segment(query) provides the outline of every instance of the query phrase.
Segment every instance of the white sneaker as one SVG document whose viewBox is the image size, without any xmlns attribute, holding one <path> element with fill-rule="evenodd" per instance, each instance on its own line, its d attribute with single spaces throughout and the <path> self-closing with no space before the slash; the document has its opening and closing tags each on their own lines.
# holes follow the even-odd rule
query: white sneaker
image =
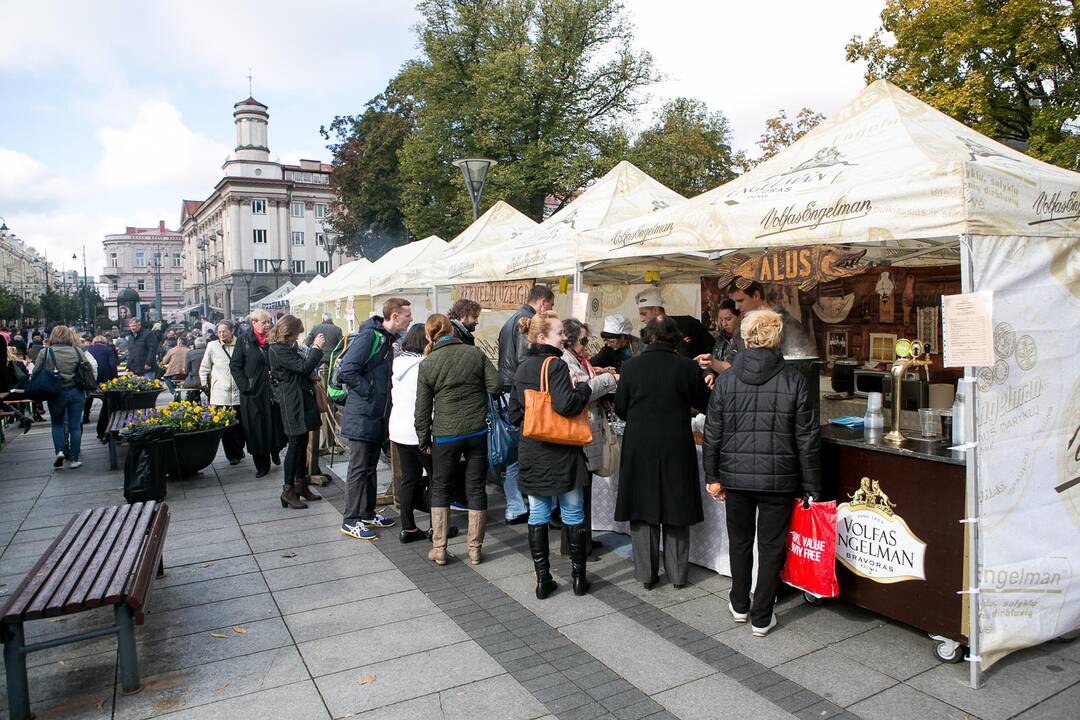
<svg viewBox="0 0 1080 720">
<path fill-rule="evenodd" d="M 728 607 L 733 619 L 737 623 L 746 623 L 749 617 L 749 613 L 739 613 L 735 611 L 730 601 L 729 602 Z"/>
<path fill-rule="evenodd" d="M 761 628 L 752 625 L 752 632 L 755 637 L 765 637 L 777 624 L 777 619 L 774 613 L 770 622 L 765 628 Z"/>
<path fill-rule="evenodd" d="M 69 469 L 76 469 L 82 466 L 83 462 L 79 460 L 75 460 L 67 464 Z"/>
<path fill-rule="evenodd" d="M 59 469 L 63 467 L 65 460 L 64 452 L 60 451 L 56 455 L 53 465 L 53 467 Z"/>
</svg>

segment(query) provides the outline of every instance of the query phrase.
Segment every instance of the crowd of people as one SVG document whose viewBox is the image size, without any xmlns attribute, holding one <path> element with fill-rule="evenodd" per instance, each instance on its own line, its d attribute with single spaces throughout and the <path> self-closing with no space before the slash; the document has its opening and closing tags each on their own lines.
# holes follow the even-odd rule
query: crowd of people
<svg viewBox="0 0 1080 720">
<path fill-rule="evenodd" d="M 534 285 L 524 305 L 501 326 L 495 363 L 474 342 L 481 306 L 465 298 L 415 324 L 409 300 L 392 297 L 352 334 L 344 335 L 328 315 L 306 334 L 300 319 L 288 314 L 273 323 L 265 310 L 255 310 L 243 327 L 224 321 L 206 332 L 179 333 L 131 321 L 131 333 L 94 337 L 84 354 L 79 336 L 63 325 L 8 351 L 16 362 L 55 363 L 66 386 L 49 406 L 58 465 L 77 467 L 85 394 L 69 386 L 80 357 L 93 358 L 99 379 L 115 376 L 120 358 L 134 374 L 164 377 L 174 394 L 185 386 L 206 394 L 209 404 L 234 408 L 240 419 L 223 437 L 225 456 L 235 465 L 251 454 L 257 479 L 282 463 L 281 507 L 303 509 L 322 498 L 310 487 L 312 438 L 330 412 L 329 388 L 341 388 L 340 433 L 349 447 L 342 534 L 369 541 L 397 520 L 377 512 L 377 465 L 389 445 L 399 472 L 400 542 L 430 541 L 428 559 L 439 566 L 448 563 L 447 541 L 459 533 L 451 521 L 451 508 L 468 512 L 467 553 L 470 564 L 482 563 L 490 475 L 501 476 L 506 524 L 526 523 L 539 600 L 558 589 L 551 571 L 549 527 L 562 528 L 563 550 L 570 558 L 573 594 L 588 593 L 586 566 L 595 544 L 591 534 L 591 479 L 604 465 L 609 422 L 622 424 L 615 519 L 630 524 L 635 577 L 649 591 L 658 584 L 660 565 L 676 589 L 687 584 L 691 526 L 704 520 L 699 467 L 703 467 L 708 497 L 726 504 L 732 578 L 729 610 L 736 622 L 752 622 L 754 635 L 766 635 L 776 622 L 773 610 L 785 548 L 784 539 L 795 499 L 820 494 L 818 418 L 803 375 L 784 363 L 782 348 L 806 342 L 801 326 L 768 304 L 760 284 L 735 291 L 720 305 L 716 338 L 696 317 L 667 315 L 660 289 L 651 287 L 636 294 L 640 337 L 623 315 L 606 316 L 600 332 L 601 348 L 593 355 L 592 329 L 581 320 L 557 316 L 551 289 Z M 522 428 L 515 462 L 498 471 L 488 467 L 489 412 L 504 400 L 511 425 Z M 572 442 L 530 431 L 526 415 L 536 416 L 540 396 L 551 413 L 587 430 Z M 694 429 L 704 434 L 700 464 L 695 446 Z M 429 514 L 429 530 L 419 528 L 416 511 Z M 758 577 L 751 578 L 757 539 Z"/>
</svg>

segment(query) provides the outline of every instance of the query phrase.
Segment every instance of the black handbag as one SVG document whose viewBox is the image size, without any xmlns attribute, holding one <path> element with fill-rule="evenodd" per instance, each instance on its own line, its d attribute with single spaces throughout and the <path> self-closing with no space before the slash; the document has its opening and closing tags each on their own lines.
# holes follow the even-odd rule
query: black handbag
<svg viewBox="0 0 1080 720">
<path fill-rule="evenodd" d="M 79 360 L 74 376 L 74 386 L 79 389 L 87 393 L 96 391 L 98 386 L 96 374 L 93 368 L 87 359 L 85 354 L 82 350 L 78 350 Z"/>
<path fill-rule="evenodd" d="M 41 367 L 34 372 L 27 387 L 25 395 L 26 399 L 38 401 L 48 401 L 59 395 L 63 388 L 61 377 L 51 350 L 49 347 L 43 351 L 44 358 Z M 50 357 L 53 361 L 51 370 L 49 366 Z"/>
<path fill-rule="evenodd" d="M 521 430 L 509 421 L 507 403 L 501 395 L 494 398 L 488 394 L 487 398 L 488 410 L 488 452 L 489 466 L 501 470 L 517 462 L 518 441 Z"/>
</svg>

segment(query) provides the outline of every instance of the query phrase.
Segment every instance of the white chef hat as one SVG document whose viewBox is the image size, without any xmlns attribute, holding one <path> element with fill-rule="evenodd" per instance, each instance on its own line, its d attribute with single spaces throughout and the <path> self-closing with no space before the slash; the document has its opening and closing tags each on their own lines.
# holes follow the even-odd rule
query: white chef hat
<svg viewBox="0 0 1080 720">
<path fill-rule="evenodd" d="M 638 292 L 635 297 L 636 305 L 638 308 L 647 307 L 664 307 L 664 304 L 660 289 L 656 287 L 648 287 Z"/>
</svg>

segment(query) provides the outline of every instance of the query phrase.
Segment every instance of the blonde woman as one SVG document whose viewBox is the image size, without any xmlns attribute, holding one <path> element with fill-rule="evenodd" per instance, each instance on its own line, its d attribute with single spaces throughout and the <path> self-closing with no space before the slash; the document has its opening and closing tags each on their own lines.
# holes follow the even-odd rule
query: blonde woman
<svg viewBox="0 0 1080 720">
<path fill-rule="evenodd" d="M 82 466 L 80 458 L 82 430 L 82 413 L 86 398 L 85 393 L 75 385 L 75 372 L 85 355 L 79 347 L 79 342 L 72 330 L 65 325 L 56 325 L 48 337 L 48 347 L 39 354 L 39 361 L 35 369 L 35 374 L 47 369 L 59 372 L 62 387 L 61 392 L 47 401 L 50 416 L 53 442 L 56 456 L 52 467 L 60 469 L 67 460 L 68 468 L 75 469 Z M 65 432 L 67 437 L 68 454 L 65 456 Z"/>
<path fill-rule="evenodd" d="M 820 495 L 820 440 L 818 418 L 804 378 L 798 370 L 786 366 L 780 351 L 783 323 L 781 316 L 772 310 L 758 310 L 748 313 L 741 322 L 741 332 L 746 348 L 735 355 L 730 371 L 719 374 L 709 403 L 704 430 L 703 461 L 708 493 L 717 501 L 725 501 L 732 583 L 728 609 L 737 624 L 751 620 L 753 635 L 763 638 L 775 625 L 774 604 L 785 554 L 785 538 L 795 497 Z M 758 547 L 758 569 L 752 604 L 750 594 L 755 533 Z"/>
</svg>

